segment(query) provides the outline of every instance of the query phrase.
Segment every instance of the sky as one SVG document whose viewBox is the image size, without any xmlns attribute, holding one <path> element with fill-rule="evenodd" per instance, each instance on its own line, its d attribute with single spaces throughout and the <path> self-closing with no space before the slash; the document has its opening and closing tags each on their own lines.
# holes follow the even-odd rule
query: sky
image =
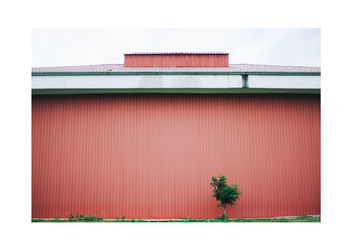
<svg viewBox="0 0 350 251">
<path fill-rule="evenodd" d="M 101 64 L 121 64 L 125 61 L 123 53 L 138 52 L 229 52 L 229 64 L 257 64 L 280 65 L 313 66 L 320 66 L 320 29 L 300 28 L 302 29 L 32 29 L 32 66 L 57 66 Z"/>
</svg>

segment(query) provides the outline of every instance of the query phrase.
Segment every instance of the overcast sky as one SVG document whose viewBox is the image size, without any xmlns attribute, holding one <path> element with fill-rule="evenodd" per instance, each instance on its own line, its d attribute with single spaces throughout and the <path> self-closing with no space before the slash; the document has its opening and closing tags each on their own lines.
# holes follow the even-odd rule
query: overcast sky
<svg viewBox="0 0 350 251">
<path fill-rule="evenodd" d="M 32 67 L 43 66 L 82 65 L 95 64 L 122 64 L 124 60 L 123 53 L 134 52 L 228 52 L 230 64 L 239 64 L 243 63 L 256 64 L 290 65 L 311 66 L 320 66 L 320 29 L 302 29 L 32 29 Z"/>
</svg>

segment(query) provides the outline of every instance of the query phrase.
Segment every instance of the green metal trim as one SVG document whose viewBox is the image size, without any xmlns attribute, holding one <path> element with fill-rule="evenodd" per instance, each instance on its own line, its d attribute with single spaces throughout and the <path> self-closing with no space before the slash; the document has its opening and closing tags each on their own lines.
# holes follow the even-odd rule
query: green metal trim
<svg viewBox="0 0 350 251">
<path fill-rule="evenodd" d="M 122 75 L 267 75 L 288 76 L 319 76 L 322 74 L 319 72 L 32 72 L 32 76 L 89 76 Z"/>
<path fill-rule="evenodd" d="M 223 88 L 145 88 L 141 89 L 32 89 L 32 95 L 46 95 L 69 94 L 112 94 L 143 93 L 147 93 L 151 94 L 160 93 L 167 93 L 182 94 L 180 93 L 189 94 L 242 94 L 246 93 L 253 94 L 263 93 L 270 94 L 320 94 L 320 89 L 280 89 L 246 88 L 231 88 L 227 89 Z"/>
</svg>

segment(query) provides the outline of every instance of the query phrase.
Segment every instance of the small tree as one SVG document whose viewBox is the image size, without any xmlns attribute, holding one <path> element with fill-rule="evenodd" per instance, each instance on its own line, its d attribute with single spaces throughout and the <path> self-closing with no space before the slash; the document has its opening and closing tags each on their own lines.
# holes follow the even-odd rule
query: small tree
<svg viewBox="0 0 350 251">
<path fill-rule="evenodd" d="M 240 196 L 241 192 L 238 188 L 237 184 L 228 185 L 227 182 L 227 177 L 221 174 L 220 175 L 219 177 L 213 176 L 210 185 L 214 187 L 213 194 L 214 192 L 213 196 L 218 202 L 219 200 L 218 207 L 223 207 L 224 209 L 224 218 L 227 218 L 226 213 L 226 207 L 227 205 L 232 206 L 237 204 L 235 203 L 239 198 L 239 194 Z"/>
</svg>

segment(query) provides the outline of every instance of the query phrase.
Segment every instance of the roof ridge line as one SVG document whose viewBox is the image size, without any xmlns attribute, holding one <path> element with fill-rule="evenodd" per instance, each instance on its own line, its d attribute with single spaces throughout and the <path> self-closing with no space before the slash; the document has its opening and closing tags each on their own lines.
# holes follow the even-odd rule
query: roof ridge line
<svg viewBox="0 0 350 251">
<path fill-rule="evenodd" d="M 322 68 L 319 66 L 309 66 L 293 65 L 282 65 L 266 64 L 249 64 L 245 63 L 243 64 L 229 64 L 229 66 L 234 65 L 243 65 L 258 66 L 271 66 L 286 67 L 302 67 L 317 68 Z"/>
<path fill-rule="evenodd" d="M 66 65 L 56 66 L 58 65 L 54 66 L 35 66 L 31 68 L 49 68 L 66 67 L 80 67 L 97 66 L 106 66 L 110 65 L 117 66 L 122 66 L 125 64 L 88 64 L 84 65 Z"/>
</svg>

